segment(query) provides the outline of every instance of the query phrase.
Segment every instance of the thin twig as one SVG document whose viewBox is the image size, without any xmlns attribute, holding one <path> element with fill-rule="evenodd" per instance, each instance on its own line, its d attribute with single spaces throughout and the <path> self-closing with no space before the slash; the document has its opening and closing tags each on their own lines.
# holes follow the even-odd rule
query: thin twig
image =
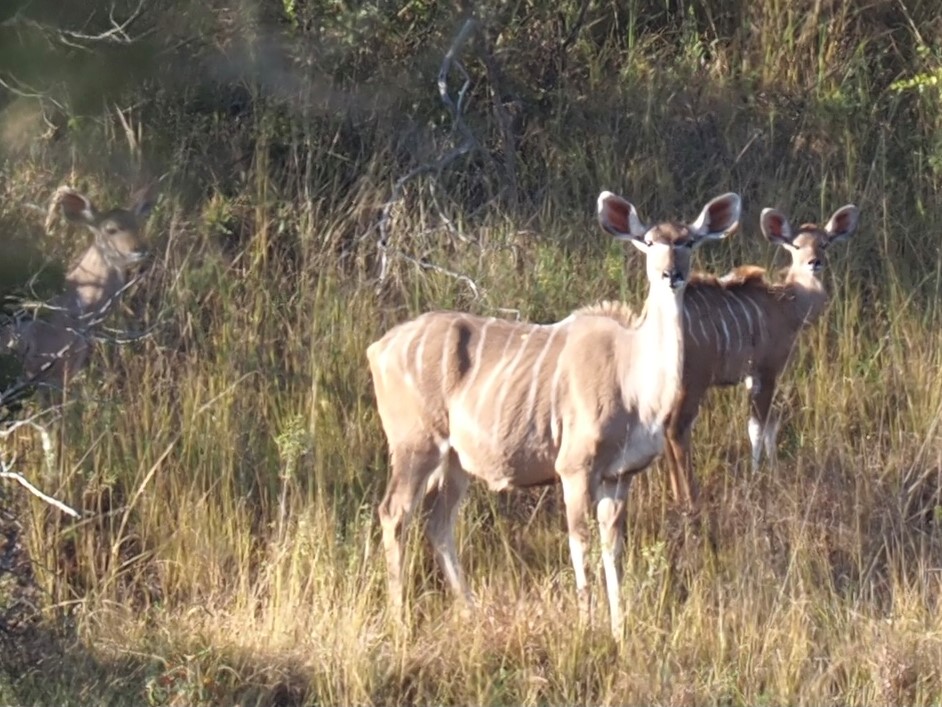
<svg viewBox="0 0 942 707">
<path fill-rule="evenodd" d="M 478 285 L 468 276 L 448 269 L 430 262 L 424 259 L 418 259 L 401 252 L 394 252 L 396 256 L 413 264 L 421 269 L 437 272 L 446 275 L 466 284 L 472 292 L 476 300 L 481 297 L 481 291 Z"/>
<path fill-rule="evenodd" d="M 447 165 L 477 147 L 477 142 L 462 118 L 467 92 L 470 85 L 470 78 L 463 66 L 455 60 L 459 51 L 469 38 L 477 23 L 473 18 L 465 21 L 445 55 L 437 79 L 437 83 L 440 97 L 452 118 L 452 133 L 460 132 L 463 138 L 463 142 L 450 150 L 436 161 L 417 166 L 395 182 L 390 197 L 383 206 L 378 223 L 379 236 L 378 245 L 380 260 L 378 279 L 380 287 L 388 275 L 389 259 L 389 222 L 393 206 L 400 201 L 405 184 L 419 175 L 430 173 L 440 175 Z M 452 99 L 448 91 L 447 80 L 452 65 L 456 65 L 464 78 L 464 83 L 458 94 L 457 102 Z"/>
<path fill-rule="evenodd" d="M 124 21 L 118 21 L 115 17 L 115 8 L 113 4 L 109 11 L 109 29 L 93 34 L 52 26 L 23 16 L 22 12 L 18 12 L 3 22 L 1 26 L 11 26 L 20 25 L 36 30 L 45 35 L 54 37 L 67 46 L 83 50 L 89 50 L 83 43 L 94 43 L 131 44 L 154 32 L 150 29 L 134 37 L 129 34 L 130 27 L 142 16 L 146 0 L 139 0 L 137 7 Z"/>
<path fill-rule="evenodd" d="M 7 479 L 15 481 L 27 489 L 30 493 L 39 498 L 44 502 L 56 508 L 62 512 L 74 518 L 81 518 L 80 513 L 61 501 L 40 491 L 40 490 L 19 473 L 10 470 L 15 460 L 15 458 L 9 462 L 0 462 L 0 478 Z"/>
</svg>

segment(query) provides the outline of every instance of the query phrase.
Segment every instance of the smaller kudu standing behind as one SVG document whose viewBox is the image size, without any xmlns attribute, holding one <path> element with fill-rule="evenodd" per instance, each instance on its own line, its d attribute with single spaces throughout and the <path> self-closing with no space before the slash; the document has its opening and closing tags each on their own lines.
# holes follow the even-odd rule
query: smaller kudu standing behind
<svg viewBox="0 0 942 707">
<path fill-rule="evenodd" d="M 733 385 L 745 381 L 750 393 L 751 414 L 748 424 L 753 470 L 759 466 L 764 448 L 771 461 L 775 460 L 777 422 L 769 416 L 777 380 L 785 367 L 801 330 L 818 319 L 829 299 L 819 275 L 825 264 L 825 251 L 831 245 L 849 238 L 856 230 L 860 213 L 855 205 L 846 205 L 837 210 L 823 228 L 813 223 L 802 224 L 794 233 L 787 218 L 778 210 L 767 208 L 761 214 L 761 230 L 768 240 L 790 251 L 793 260 L 782 282 L 773 284 L 765 279 L 764 269 L 746 265 L 721 278 L 695 275 L 688 286 L 684 302 L 684 330 L 685 360 L 681 392 L 667 426 L 668 443 L 665 455 L 673 494 L 676 500 L 692 506 L 697 495 L 690 454 L 691 431 L 702 400 L 710 387 Z"/>
<path fill-rule="evenodd" d="M 682 305 L 693 249 L 706 240 L 722 238 L 739 223 L 740 198 L 730 193 L 709 201 L 691 225 L 664 222 L 651 227 L 642 224 L 633 205 L 612 193 L 602 192 L 597 203 L 600 226 L 620 240 L 626 240 L 645 253 L 649 290 L 643 315 L 636 319 L 624 305 L 607 303 L 579 310 L 559 323 L 543 326 L 451 312 L 430 312 L 394 328 L 367 349 L 380 417 L 390 449 L 390 477 L 379 511 L 386 556 L 390 602 L 401 616 L 404 533 L 409 519 L 420 500 L 427 512 L 426 534 L 450 588 L 470 599 L 458 561 L 454 538 L 456 512 L 472 476 L 484 480 L 493 491 L 561 482 L 567 514 L 570 549 L 580 598 L 586 596 L 585 547 L 588 540 L 587 512 L 595 507 L 602 540 L 602 554 L 612 630 L 617 634 L 621 627 L 619 588 L 628 489 L 632 475 L 645 469 L 664 448 L 664 423 L 678 392 L 683 362 Z"/>
<path fill-rule="evenodd" d="M 69 221 L 86 225 L 94 236 L 94 241 L 80 258 L 76 266 L 66 275 L 64 291 L 39 310 L 49 310 L 48 316 L 19 321 L 0 335 L 3 346 L 12 350 L 21 359 L 26 382 L 35 383 L 47 388 L 60 389 L 86 365 L 93 331 L 102 321 L 125 288 L 127 275 L 131 268 L 147 256 L 141 237 L 143 223 L 155 200 L 149 190 L 139 191 L 130 209 L 114 209 L 100 213 L 87 197 L 68 187 L 59 187 L 50 206 L 50 217 L 58 207 Z"/>
</svg>

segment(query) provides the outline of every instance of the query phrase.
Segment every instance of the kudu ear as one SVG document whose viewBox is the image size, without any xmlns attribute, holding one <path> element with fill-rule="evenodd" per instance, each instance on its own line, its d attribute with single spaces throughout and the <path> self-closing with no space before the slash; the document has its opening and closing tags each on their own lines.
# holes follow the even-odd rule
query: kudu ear
<svg viewBox="0 0 942 707">
<path fill-rule="evenodd" d="M 760 227 L 763 234 L 771 243 L 787 247 L 791 247 L 793 236 L 792 228 L 786 216 L 778 210 L 773 208 L 766 208 L 761 212 L 760 221 Z"/>
<path fill-rule="evenodd" d="M 854 204 L 848 204 L 835 211 L 825 227 L 825 231 L 828 236 L 828 245 L 846 240 L 854 233 L 857 227 L 859 219 L 859 210 Z"/>
<path fill-rule="evenodd" d="M 641 249 L 645 248 L 642 239 L 649 229 L 641 221 L 634 206 L 626 200 L 608 191 L 603 191 L 598 198 L 598 218 L 601 228 L 612 235 L 618 240 L 628 240 Z"/>
<path fill-rule="evenodd" d="M 59 205 L 64 215 L 69 221 L 87 224 L 94 224 L 97 218 L 98 213 L 91 201 L 84 195 L 68 187 L 59 187 L 53 201 Z"/>
<path fill-rule="evenodd" d="M 130 210 L 137 218 L 142 220 L 146 218 L 150 213 L 157 200 L 157 190 L 152 185 L 148 185 L 134 192 L 132 199 L 132 203 Z"/>
<path fill-rule="evenodd" d="M 695 239 L 695 245 L 706 241 L 723 239 L 737 228 L 740 216 L 741 202 L 740 196 L 732 192 L 711 199 L 704 207 L 697 219 L 688 226 Z"/>
</svg>

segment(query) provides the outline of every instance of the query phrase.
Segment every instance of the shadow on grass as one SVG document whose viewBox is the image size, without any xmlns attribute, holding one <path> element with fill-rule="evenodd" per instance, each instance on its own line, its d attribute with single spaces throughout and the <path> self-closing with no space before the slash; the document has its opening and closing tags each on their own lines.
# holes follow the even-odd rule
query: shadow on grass
<svg viewBox="0 0 942 707">
<path fill-rule="evenodd" d="M 167 643 L 166 638 L 154 636 L 152 652 L 128 650 L 124 655 L 114 656 L 82 640 L 73 620 L 64 610 L 49 613 L 46 597 L 36 582 L 31 561 L 21 540 L 21 528 L 14 511 L 0 505 L 0 704 L 111 705 L 201 705 L 232 704 L 288 706 L 305 704 L 311 698 L 312 671 L 281 658 L 236 650 L 206 648 L 194 651 Z"/>
</svg>

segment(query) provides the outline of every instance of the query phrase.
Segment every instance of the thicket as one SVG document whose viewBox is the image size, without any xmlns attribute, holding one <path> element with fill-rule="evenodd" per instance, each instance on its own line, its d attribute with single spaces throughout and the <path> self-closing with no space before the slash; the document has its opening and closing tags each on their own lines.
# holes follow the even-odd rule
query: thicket
<svg viewBox="0 0 942 707">
<path fill-rule="evenodd" d="M 0 583 L 1 702 L 319 703 L 937 703 L 942 693 L 942 627 L 938 619 L 940 411 L 942 164 L 942 22 L 935 1 L 689 0 L 350 3 L 336 1 L 16 0 L 0 6 L 0 286 L 7 309 L 55 290 L 86 235 L 70 228 L 42 229 L 47 200 L 62 182 L 88 191 L 99 205 L 123 203 L 140 182 L 157 181 L 162 195 L 148 228 L 154 260 L 111 323 L 117 330 L 148 333 L 123 345 L 108 337 L 60 412 L 57 467 L 48 470 L 27 427 L 3 441 L 3 452 L 25 475 L 87 515 L 75 524 L 14 486 L 3 486 L 4 562 L 19 569 Z M 604 626 L 578 627 L 559 502 L 553 490 L 498 498 L 476 489 L 462 514 L 460 551 L 482 609 L 466 618 L 441 596 L 417 537 L 409 638 L 389 630 L 375 510 L 387 474 L 384 441 L 375 412 L 364 350 L 388 326 L 435 306 L 550 322 L 595 299 L 619 297 L 640 305 L 643 280 L 637 261 L 611 245 L 594 223 L 595 197 L 604 188 L 631 198 L 645 218 L 692 217 L 710 196 L 736 190 L 744 199 L 743 224 L 736 238 L 698 254 L 699 266 L 717 272 L 745 262 L 777 263 L 757 228 L 760 209 L 776 205 L 798 222 L 821 219 L 851 200 L 862 208 L 861 232 L 832 256 L 827 278 L 834 305 L 803 340 L 778 399 L 784 414 L 780 467 L 749 476 L 744 399 L 736 393 L 714 394 L 695 429 L 695 456 L 710 530 L 677 514 L 655 467 L 633 489 L 626 576 L 627 640 L 616 650 Z"/>
</svg>

